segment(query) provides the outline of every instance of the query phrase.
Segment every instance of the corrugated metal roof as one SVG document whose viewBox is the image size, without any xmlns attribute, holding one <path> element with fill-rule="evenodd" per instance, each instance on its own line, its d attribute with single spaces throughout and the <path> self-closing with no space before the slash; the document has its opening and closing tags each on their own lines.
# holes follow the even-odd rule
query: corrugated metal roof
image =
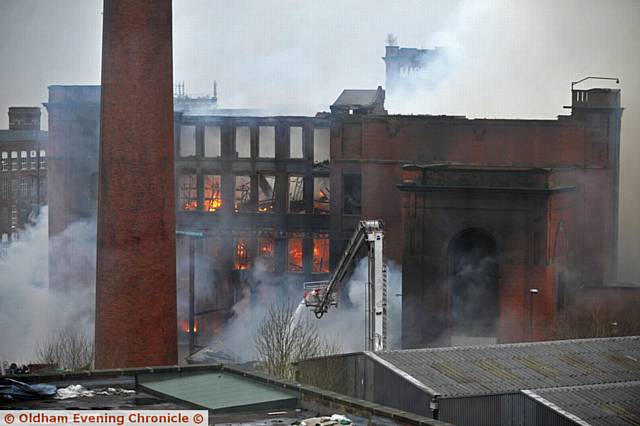
<svg viewBox="0 0 640 426">
<path fill-rule="evenodd" d="M 541 389 L 533 391 L 523 391 L 526 395 L 543 405 L 561 415 L 571 419 L 580 424 L 597 426 L 604 425 L 640 425 L 640 380 L 630 382 L 579 386 L 548 389 Z"/>
<path fill-rule="evenodd" d="M 333 106 L 369 106 L 375 103 L 378 91 L 375 89 L 371 90 L 353 89 L 345 89 L 334 103 Z"/>
<path fill-rule="evenodd" d="M 4 129 L 0 131 L 0 142 L 28 141 L 32 141 L 36 140 L 41 141 L 47 141 L 47 131 L 37 130 L 10 130 Z"/>
<path fill-rule="evenodd" d="M 295 407 L 297 403 L 297 397 L 289 392 L 278 389 L 271 386 L 222 372 L 191 375 L 183 375 L 175 374 L 167 375 L 157 374 L 139 377 L 139 383 L 141 387 L 149 391 L 164 395 L 177 400 L 183 401 L 219 412 L 230 412 L 255 408 L 266 409 L 272 409 L 288 407 Z"/>
<path fill-rule="evenodd" d="M 382 359 L 442 396 L 466 396 L 483 394 L 515 392 L 526 389 L 587 385 L 635 380 L 640 380 L 640 336 L 628 337 L 589 339 L 528 343 L 393 351 L 374 354 Z"/>
</svg>

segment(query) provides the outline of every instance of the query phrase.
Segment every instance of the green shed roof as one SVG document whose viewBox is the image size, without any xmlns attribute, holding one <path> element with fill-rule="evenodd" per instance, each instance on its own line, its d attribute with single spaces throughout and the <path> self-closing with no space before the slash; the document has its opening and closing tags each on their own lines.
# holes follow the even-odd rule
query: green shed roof
<svg viewBox="0 0 640 426">
<path fill-rule="evenodd" d="M 252 410 L 267 410 L 285 408 L 292 408 L 297 406 L 297 396 L 292 393 L 236 375 L 223 372 L 216 372 L 193 375 L 179 374 L 158 374 L 139 376 L 139 386 L 153 393 L 165 395 L 170 398 L 183 401 L 218 412 L 232 412 Z"/>
</svg>

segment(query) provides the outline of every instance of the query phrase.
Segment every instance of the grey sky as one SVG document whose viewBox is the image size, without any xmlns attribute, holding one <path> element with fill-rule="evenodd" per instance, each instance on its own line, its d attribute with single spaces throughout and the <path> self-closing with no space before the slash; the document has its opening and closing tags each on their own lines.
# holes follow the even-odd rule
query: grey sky
<svg viewBox="0 0 640 426">
<path fill-rule="evenodd" d="M 248 107 L 277 108 L 283 104 L 299 106 L 301 112 L 311 113 L 319 108 L 326 109 L 343 88 L 373 88 L 384 82 L 383 60 L 386 33 L 395 32 L 401 46 L 418 47 L 448 46 L 454 57 L 446 74 L 431 91 L 388 107 L 394 112 L 463 114 L 472 117 L 552 118 L 567 111 L 561 107 L 570 103 L 570 81 L 589 75 L 620 76 L 623 103 L 621 229 L 622 279 L 640 281 L 640 263 L 634 260 L 640 249 L 639 191 L 640 169 L 635 165 L 640 157 L 640 0 L 489 1 L 365 0 L 174 0 L 174 78 L 185 81 L 189 93 L 211 93 L 214 78 L 218 80 L 220 102 L 223 107 Z M 3 62 L 0 77 L 0 129 L 7 126 L 6 109 L 12 105 L 37 105 L 46 100 L 48 84 L 99 84 L 102 0 L 0 0 L 0 56 Z"/>
</svg>

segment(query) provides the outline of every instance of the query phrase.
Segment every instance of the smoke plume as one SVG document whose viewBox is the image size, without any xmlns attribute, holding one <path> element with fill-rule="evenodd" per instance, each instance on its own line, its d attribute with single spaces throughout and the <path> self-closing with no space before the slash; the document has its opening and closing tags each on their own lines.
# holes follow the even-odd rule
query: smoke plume
<svg viewBox="0 0 640 426">
<path fill-rule="evenodd" d="M 9 246 L 6 256 L 0 259 L 0 337 L 0 360 L 25 363 L 34 361 L 37 346 L 47 341 L 52 334 L 64 330 L 78 330 L 89 336 L 93 336 L 93 323 L 95 292 L 94 282 L 87 282 L 82 275 L 73 273 L 64 277 L 67 291 L 57 293 L 49 288 L 48 263 L 49 247 L 53 248 L 53 262 L 66 262 L 70 271 L 78 271 L 95 270 L 95 221 L 77 222 L 71 225 L 63 232 L 52 239 L 49 246 L 48 233 L 48 212 L 45 206 L 34 222 L 19 232 L 19 240 Z M 63 248 L 68 240 L 76 241 L 79 250 L 71 257 L 64 256 Z"/>
</svg>

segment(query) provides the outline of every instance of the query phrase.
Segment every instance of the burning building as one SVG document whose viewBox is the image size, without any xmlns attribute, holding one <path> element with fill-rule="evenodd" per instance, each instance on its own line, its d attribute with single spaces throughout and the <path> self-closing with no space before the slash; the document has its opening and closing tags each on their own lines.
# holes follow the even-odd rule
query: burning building
<svg viewBox="0 0 640 426">
<path fill-rule="evenodd" d="M 299 282 L 324 279 L 338 260 L 347 239 L 360 219 L 376 218 L 386 222 L 385 256 L 403 268 L 403 346 L 408 347 L 476 342 L 507 342 L 549 338 L 548 326 L 560 310 L 596 287 L 611 295 L 616 281 L 615 264 L 618 208 L 619 132 L 622 113 L 619 90 L 597 89 L 573 92 L 572 113 L 554 120 L 469 119 L 457 116 L 391 115 L 384 110 L 384 93 L 379 90 L 345 92 L 331 108 L 332 112 L 310 117 L 279 117 L 194 115 L 183 112 L 174 115 L 178 278 L 179 299 L 187 299 L 191 285 L 196 294 L 191 311 L 192 325 L 184 313 L 180 327 L 185 332 L 197 327 L 199 334 L 215 334 L 231 313 L 231 306 L 268 277 Z"/>
<path fill-rule="evenodd" d="M 9 129 L 0 131 L 0 258 L 5 253 L 10 243 L 19 238 L 19 230 L 37 214 L 41 206 L 46 204 L 47 194 L 47 182 L 46 175 L 47 163 L 46 152 L 47 132 L 41 130 L 40 121 L 41 112 L 39 107 L 10 107 L 9 112 Z"/>
</svg>

